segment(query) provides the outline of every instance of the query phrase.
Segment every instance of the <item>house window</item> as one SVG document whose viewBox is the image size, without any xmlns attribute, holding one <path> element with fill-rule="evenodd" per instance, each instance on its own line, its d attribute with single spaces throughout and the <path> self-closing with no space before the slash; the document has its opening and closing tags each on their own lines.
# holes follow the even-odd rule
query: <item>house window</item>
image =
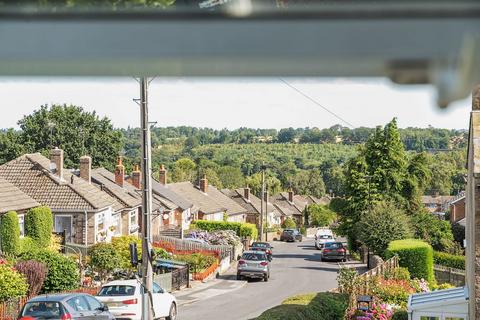
<svg viewBox="0 0 480 320">
<path fill-rule="evenodd" d="M 24 235 L 24 215 L 18 215 L 20 231 L 20 236 L 23 237 Z"/>
<path fill-rule="evenodd" d="M 422 316 L 421 315 L 420 320 L 440 320 L 440 317 L 432 316 Z"/>
<path fill-rule="evenodd" d="M 130 233 L 134 233 L 134 232 L 138 231 L 139 228 L 138 223 L 137 211 L 136 210 L 129 212 L 129 221 Z"/>
<path fill-rule="evenodd" d="M 121 235 L 121 214 L 119 213 L 112 216 L 112 225 L 110 226 L 110 230 L 112 231 L 115 236 Z"/>
<path fill-rule="evenodd" d="M 54 227 L 56 232 L 60 233 L 65 231 L 66 242 L 70 242 L 72 241 L 71 236 L 72 238 L 73 228 L 73 217 L 70 215 L 55 215 L 55 220 L 54 218 L 55 225 Z"/>
<path fill-rule="evenodd" d="M 99 242 L 104 242 L 106 239 L 105 220 L 105 213 L 98 213 L 96 216 L 96 241 Z"/>
</svg>

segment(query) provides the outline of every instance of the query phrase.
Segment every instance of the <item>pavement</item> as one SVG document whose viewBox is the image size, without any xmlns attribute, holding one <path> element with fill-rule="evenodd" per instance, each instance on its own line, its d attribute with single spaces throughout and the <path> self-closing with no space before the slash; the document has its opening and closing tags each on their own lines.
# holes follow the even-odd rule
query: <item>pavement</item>
<svg viewBox="0 0 480 320">
<path fill-rule="evenodd" d="M 337 272 L 342 264 L 361 269 L 365 266 L 353 261 L 349 261 L 345 263 L 327 262 L 320 262 L 320 251 L 315 249 L 313 239 L 304 238 L 304 242 L 287 243 L 272 241 L 274 255 L 271 264 L 271 277 L 267 283 L 260 280 L 244 281 L 236 281 L 236 267 L 231 268 L 226 274 L 205 283 L 195 283 L 193 288 L 182 291 L 175 294 L 179 302 L 179 309 L 178 320 L 242 320 L 255 319 L 264 311 L 279 304 L 285 299 L 296 294 L 327 291 L 337 287 Z"/>
</svg>

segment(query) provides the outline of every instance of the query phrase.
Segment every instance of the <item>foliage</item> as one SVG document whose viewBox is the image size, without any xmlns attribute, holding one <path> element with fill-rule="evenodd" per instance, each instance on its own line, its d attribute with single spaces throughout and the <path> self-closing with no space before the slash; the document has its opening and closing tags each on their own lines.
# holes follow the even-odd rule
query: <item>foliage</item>
<svg viewBox="0 0 480 320">
<path fill-rule="evenodd" d="M 453 240 L 453 235 L 450 223 L 446 221 L 441 220 L 427 211 L 423 210 L 412 215 L 412 224 L 416 238 L 422 239 L 431 244 L 434 250 L 438 250 L 442 251 L 446 250 Z"/>
<path fill-rule="evenodd" d="M 391 320 L 408 320 L 408 312 L 405 310 L 396 310 L 392 316 Z"/>
<path fill-rule="evenodd" d="M 237 236 L 242 237 L 249 237 L 253 239 L 257 239 L 258 235 L 257 227 L 253 224 L 247 223 L 233 222 L 219 221 L 215 221 L 197 220 L 192 223 L 191 227 L 201 229 L 209 232 L 219 230 L 232 230 L 236 232 Z"/>
<path fill-rule="evenodd" d="M 45 264 L 41 262 L 33 260 L 29 260 L 25 261 L 20 261 L 15 265 L 15 269 L 22 274 L 23 274 L 26 279 L 28 286 L 28 296 L 36 296 L 40 291 L 45 281 L 48 270 Z"/>
<path fill-rule="evenodd" d="M 405 239 L 412 235 L 409 226 L 409 219 L 404 213 L 390 202 L 382 202 L 384 201 L 378 203 L 367 213 L 363 216 L 357 225 L 358 235 L 359 239 L 372 250 L 375 254 L 383 256 L 386 249 L 391 241 Z"/>
<path fill-rule="evenodd" d="M 103 283 L 105 282 L 112 273 L 119 267 L 120 263 L 120 257 L 112 243 L 98 243 L 92 247 L 89 251 L 90 260 L 90 264 L 96 272 L 98 272 Z"/>
<path fill-rule="evenodd" d="M 309 224 L 309 225 L 317 227 L 326 227 L 330 225 L 335 221 L 337 217 L 336 213 L 329 209 L 329 207 L 325 205 L 312 204 L 305 207 L 305 215 Z"/>
<path fill-rule="evenodd" d="M 245 186 L 245 179 L 242 172 L 241 172 L 240 168 L 235 167 L 231 166 L 222 166 L 217 170 L 217 174 L 220 181 L 224 188 L 233 189 L 239 188 Z"/>
<path fill-rule="evenodd" d="M 172 172 L 172 179 L 174 182 L 189 181 L 193 182 L 195 175 L 196 165 L 191 159 L 185 158 L 181 158 L 175 162 Z"/>
<path fill-rule="evenodd" d="M 272 308 L 262 313 L 256 320 L 282 320 L 286 319 L 299 320 L 329 319 L 330 320 L 340 320 L 344 319 L 348 305 L 348 295 L 327 292 L 304 294 L 291 297 L 283 301 L 281 305 Z"/>
<path fill-rule="evenodd" d="M 6 130 L 0 130 L 0 165 L 14 159 L 23 154 L 26 153 L 25 147 L 21 141 L 21 132 L 16 131 L 13 129 Z"/>
<path fill-rule="evenodd" d="M 465 256 L 457 255 L 455 255 L 447 253 L 435 251 L 434 254 L 433 259 L 434 257 L 434 263 L 441 266 L 465 270 Z"/>
<path fill-rule="evenodd" d="M 465 227 L 462 225 L 458 223 L 454 223 L 452 226 L 452 233 L 455 241 L 460 244 L 463 245 L 463 241 L 465 238 Z"/>
<path fill-rule="evenodd" d="M 122 140 L 121 133 L 113 128 L 110 120 L 105 117 L 101 119 L 95 112 L 86 112 L 82 107 L 70 105 L 54 105 L 50 106 L 44 105 L 29 115 L 24 116 L 18 123 L 21 129 L 21 139 L 22 143 L 29 152 L 40 152 L 47 155 L 52 146 L 56 146 L 64 150 L 64 156 L 65 166 L 73 168 L 78 167 L 79 159 L 82 155 L 89 154 L 92 158 L 93 166 L 103 166 L 108 168 L 112 168 L 116 158 L 122 147 Z"/>
<path fill-rule="evenodd" d="M 425 279 L 430 282 L 434 279 L 433 268 L 433 249 L 429 244 L 423 241 L 415 239 L 406 239 L 404 240 L 397 240 L 390 243 L 386 251 L 386 257 L 390 258 L 395 255 L 399 255 L 399 263 L 401 267 L 406 267 L 412 276 L 421 279 Z"/>
<path fill-rule="evenodd" d="M 26 279 L 22 274 L 18 272 L 11 266 L 1 261 L 0 266 L 0 302 L 2 302 L 13 298 L 22 297 L 26 295 L 28 289 L 28 285 Z"/>
<path fill-rule="evenodd" d="M 155 257 L 158 259 L 171 259 L 170 254 L 169 252 L 162 248 L 158 248 L 154 247 L 153 249 L 155 254 Z"/>
<path fill-rule="evenodd" d="M 314 196 L 320 198 L 325 194 L 325 185 L 320 170 L 316 169 L 312 169 L 310 170 L 303 170 L 296 174 L 292 177 L 291 185 L 293 189 L 296 194 L 305 195 L 309 195 Z"/>
<path fill-rule="evenodd" d="M 398 267 L 391 270 L 387 270 L 384 274 L 383 277 L 387 280 L 392 280 L 390 279 L 398 280 L 402 280 L 407 281 L 411 279 L 411 277 L 410 273 L 407 268 L 402 267 Z"/>
<path fill-rule="evenodd" d="M 126 270 L 132 270 L 133 268 L 131 264 L 130 251 L 129 247 L 132 242 L 137 244 L 138 259 L 141 259 L 142 255 L 142 246 L 141 239 L 136 236 L 121 236 L 119 237 L 113 237 L 111 243 L 114 249 L 118 256 L 119 260 L 119 268 Z"/>
<path fill-rule="evenodd" d="M 248 185 L 253 193 L 260 197 L 262 188 L 262 173 L 257 173 L 250 176 L 246 176 L 245 181 L 246 185 Z M 265 179 L 266 191 L 270 194 L 275 194 L 281 191 L 281 181 L 277 178 L 269 171 L 266 172 Z"/>
<path fill-rule="evenodd" d="M 182 261 L 188 263 L 190 272 L 193 273 L 198 273 L 202 272 L 206 269 L 213 265 L 218 260 L 215 256 L 198 253 L 195 253 L 187 255 L 175 255 L 173 260 Z"/>
<path fill-rule="evenodd" d="M 402 307 L 406 307 L 408 300 L 409 295 L 417 291 L 413 288 L 408 280 L 397 280 L 393 279 L 389 280 L 383 279 L 378 279 L 375 286 L 373 290 L 375 296 L 382 301 L 389 304 L 394 304 Z"/>
<path fill-rule="evenodd" d="M 53 218 L 51 210 L 45 206 L 30 209 L 27 213 L 25 217 L 25 234 L 29 237 L 41 248 L 46 248 L 50 245 L 53 227 Z"/>
<path fill-rule="evenodd" d="M 18 217 L 16 212 L 10 211 L 1 216 L 0 223 L 0 240 L 2 252 L 6 254 L 15 255 L 20 252 L 20 230 Z"/>
<path fill-rule="evenodd" d="M 355 291 L 359 283 L 358 279 L 358 275 L 357 271 L 353 268 L 341 267 L 338 272 L 338 275 L 336 279 L 338 283 L 338 285 L 340 292 L 345 293 L 352 295 Z"/>
<path fill-rule="evenodd" d="M 287 217 L 282 224 L 281 227 L 285 229 L 292 229 L 296 228 L 296 223 L 291 217 Z"/>
<path fill-rule="evenodd" d="M 26 236 L 20 239 L 20 245 L 19 254 L 26 252 L 36 251 L 40 250 L 40 249 L 34 240 L 27 236 Z"/>
<path fill-rule="evenodd" d="M 46 250 L 39 250 L 37 251 L 32 251 L 23 253 L 19 256 L 21 260 L 35 260 L 43 263 L 47 266 L 48 272 L 41 292 L 47 293 L 71 290 L 75 289 L 79 286 L 80 276 L 78 267 L 75 261 L 59 253 L 53 252 Z"/>
</svg>

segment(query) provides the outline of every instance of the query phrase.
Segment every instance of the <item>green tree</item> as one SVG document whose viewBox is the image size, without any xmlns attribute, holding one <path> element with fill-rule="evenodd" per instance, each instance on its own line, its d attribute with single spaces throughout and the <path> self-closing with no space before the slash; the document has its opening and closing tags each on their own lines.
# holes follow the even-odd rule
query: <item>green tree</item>
<svg viewBox="0 0 480 320">
<path fill-rule="evenodd" d="M 122 236 L 118 237 L 112 237 L 112 244 L 120 259 L 119 268 L 127 270 L 132 270 L 134 269 L 131 264 L 130 254 L 129 247 L 130 243 L 136 243 L 137 247 L 138 259 L 141 259 L 142 253 L 142 246 L 141 239 L 136 236 Z"/>
<path fill-rule="evenodd" d="M 103 283 L 105 282 L 115 269 L 119 268 L 120 262 L 120 258 L 114 247 L 111 243 L 99 243 L 92 247 L 89 252 L 90 258 L 90 264 L 96 272 L 98 272 Z"/>
<path fill-rule="evenodd" d="M 305 209 L 305 215 L 309 224 L 310 225 L 316 227 L 326 227 L 330 225 L 335 221 L 337 216 L 336 213 L 330 210 L 328 206 L 315 204 L 310 204 Z"/>
<path fill-rule="evenodd" d="M 447 221 L 441 220 L 427 211 L 422 209 L 421 211 L 413 215 L 412 216 L 412 224 L 414 232 L 415 237 L 424 240 L 430 244 L 435 250 L 443 251 L 447 251 L 453 244 L 454 237 L 450 223 Z"/>
<path fill-rule="evenodd" d="M 291 217 L 287 217 L 282 224 L 281 227 L 285 229 L 292 229 L 296 228 L 296 223 Z"/>
<path fill-rule="evenodd" d="M 172 172 L 172 180 L 175 182 L 189 181 L 193 181 L 196 175 L 196 164 L 191 159 L 187 158 L 181 158 L 175 162 Z"/>
<path fill-rule="evenodd" d="M 233 189 L 234 189 L 245 186 L 245 179 L 240 169 L 240 168 L 235 167 L 231 166 L 222 166 L 224 167 L 220 167 L 217 171 L 217 174 L 224 188 Z"/>
<path fill-rule="evenodd" d="M 262 188 L 262 173 L 256 173 L 250 176 L 245 179 L 246 184 L 248 185 L 254 194 L 260 196 Z M 281 191 L 281 184 L 280 180 L 275 177 L 271 172 L 267 171 L 265 179 L 266 189 L 270 194 L 276 194 Z"/>
<path fill-rule="evenodd" d="M 18 217 L 16 212 L 10 211 L 1 216 L 0 227 L 0 240 L 2 252 L 6 254 L 15 255 L 19 253 L 20 249 L 20 230 Z"/>
<path fill-rule="evenodd" d="M 53 228 L 53 216 L 50 208 L 44 206 L 30 209 L 27 213 L 25 217 L 25 231 L 26 235 L 30 238 L 41 248 L 46 248 L 50 245 L 52 232 Z"/>
<path fill-rule="evenodd" d="M 292 187 L 296 194 L 307 195 L 314 196 L 320 198 L 325 194 L 325 185 L 323 181 L 322 176 L 319 170 L 314 169 L 309 171 L 304 170 L 295 175 L 292 180 Z"/>
<path fill-rule="evenodd" d="M 122 148 L 122 137 L 120 132 L 114 129 L 109 118 L 101 118 L 94 112 L 86 112 L 82 107 L 70 105 L 53 105 L 49 107 L 45 105 L 31 114 L 23 117 L 18 123 L 21 129 L 21 140 L 26 149 L 31 152 L 40 152 L 44 154 L 48 154 L 50 149 L 54 146 L 60 147 L 65 151 L 64 156 L 65 166 L 74 168 L 78 167 L 79 159 L 82 155 L 89 154 L 92 158 L 93 166 L 104 166 L 108 168 L 113 168 L 117 156 Z"/>
<path fill-rule="evenodd" d="M 0 165 L 7 162 L 12 160 L 25 153 L 25 149 L 22 143 L 21 138 L 21 133 L 16 131 L 12 129 L 9 129 L 4 131 L 0 131 Z"/>
<path fill-rule="evenodd" d="M 400 209 L 391 203 L 382 201 L 378 203 L 368 212 L 364 215 L 356 226 L 356 230 L 359 235 L 359 240 L 365 244 L 376 254 L 383 256 L 386 249 L 391 241 L 405 239 L 411 236 L 410 223 L 408 216 Z"/>
</svg>

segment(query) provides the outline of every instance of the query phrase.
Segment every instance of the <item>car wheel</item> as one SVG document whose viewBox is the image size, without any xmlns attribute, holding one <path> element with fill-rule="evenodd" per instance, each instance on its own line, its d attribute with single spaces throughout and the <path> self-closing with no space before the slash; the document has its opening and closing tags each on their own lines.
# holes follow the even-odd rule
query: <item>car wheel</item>
<svg viewBox="0 0 480 320">
<path fill-rule="evenodd" d="M 342 262 L 346 262 L 346 261 L 345 257 L 343 260 L 342 258 Z"/>
<path fill-rule="evenodd" d="M 324 259 L 323 256 L 320 256 L 320 261 L 322 261 L 323 263 Z"/>
<path fill-rule="evenodd" d="M 267 276 L 269 275 L 264 275 L 264 281 L 267 282 L 268 282 L 269 277 Z"/>
<path fill-rule="evenodd" d="M 175 303 L 172 303 L 171 308 L 170 306 L 169 316 L 164 319 L 168 320 L 176 320 L 177 316 L 177 308 Z"/>
<path fill-rule="evenodd" d="M 239 274 L 237 274 L 237 278 L 236 276 L 237 280 L 242 280 L 242 276 Z"/>
</svg>

